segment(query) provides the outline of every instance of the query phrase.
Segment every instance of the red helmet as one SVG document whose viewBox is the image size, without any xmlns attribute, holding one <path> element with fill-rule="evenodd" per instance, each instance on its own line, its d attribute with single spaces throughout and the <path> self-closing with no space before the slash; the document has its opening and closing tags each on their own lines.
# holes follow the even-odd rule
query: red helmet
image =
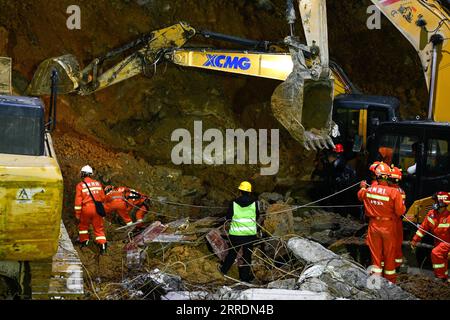
<svg viewBox="0 0 450 320">
<path fill-rule="evenodd" d="M 381 164 L 381 162 L 377 161 L 375 162 L 371 165 L 370 165 L 369 169 L 374 175 L 375 173 L 375 168 L 376 170 L 377 166 Z"/>
<path fill-rule="evenodd" d="M 342 153 L 344 152 L 344 148 L 342 144 L 336 144 L 335 148 L 332 150 L 337 153 Z"/>
<path fill-rule="evenodd" d="M 436 193 L 433 196 L 433 198 L 439 206 L 440 207 L 445 207 L 449 205 L 450 205 L 450 196 L 448 192 L 441 191 Z"/>
<path fill-rule="evenodd" d="M 391 167 L 390 178 L 397 180 L 402 180 L 402 169 L 401 169 L 397 167 L 393 166 Z"/>
<path fill-rule="evenodd" d="M 389 167 L 386 163 L 381 162 L 376 166 L 374 170 L 375 170 L 375 175 L 378 177 L 386 178 L 390 176 L 391 172 L 390 168 Z"/>
</svg>

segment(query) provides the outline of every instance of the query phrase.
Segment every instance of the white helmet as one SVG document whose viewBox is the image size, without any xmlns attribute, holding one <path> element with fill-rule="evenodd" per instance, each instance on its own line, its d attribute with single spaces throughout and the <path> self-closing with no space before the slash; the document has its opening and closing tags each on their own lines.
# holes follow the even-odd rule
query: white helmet
<svg viewBox="0 0 450 320">
<path fill-rule="evenodd" d="M 81 173 L 91 174 L 91 175 L 93 174 L 93 170 L 91 166 L 87 165 L 85 166 L 81 169 Z"/>
</svg>

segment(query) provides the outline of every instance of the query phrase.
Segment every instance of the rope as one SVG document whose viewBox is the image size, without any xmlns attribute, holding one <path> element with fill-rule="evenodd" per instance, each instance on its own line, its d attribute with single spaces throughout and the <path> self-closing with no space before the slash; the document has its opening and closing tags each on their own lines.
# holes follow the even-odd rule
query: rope
<svg viewBox="0 0 450 320">
<path fill-rule="evenodd" d="M 303 205 L 295 206 L 291 206 L 287 209 L 279 211 L 262 214 L 260 215 L 263 216 L 281 213 L 285 212 L 292 211 L 302 208 L 307 208 L 309 207 L 314 208 L 353 207 L 362 207 L 362 205 L 352 205 L 322 206 L 313 206 L 311 205 L 325 200 L 335 196 L 352 188 L 353 188 L 361 183 L 360 181 L 348 187 L 337 192 L 320 199 Z M 172 205 L 192 207 L 201 208 L 207 208 L 211 209 L 216 208 L 226 209 L 228 207 L 208 206 L 192 205 L 188 204 L 166 201 L 156 200 L 148 198 L 151 201 Z M 173 216 L 154 211 L 149 210 L 139 207 L 135 205 L 129 201 L 124 197 L 122 197 L 123 200 L 133 207 L 148 213 L 153 213 L 157 215 L 178 219 L 181 217 Z M 135 222 L 133 224 L 121 227 L 115 230 L 122 229 L 136 225 L 143 222 Z"/>
<path fill-rule="evenodd" d="M 281 213 L 291 211 L 310 206 L 313 204 L 320 202 L 335 196 L 350 189 L 354 188 L 354 187 L 359 185 L 362 181 L 360 181 L 350 186 L 335 193 L 318 200 L 305 204 L 306 205 L 292 206 L 291 208 L 274 212 L 263 214 L 260 216 L 264 216 L 268 215 Z"/>
<path fill-rule="evenodd" d="M 164 204 L 174 205 L 179 206 L 183 206 L 196 208 L 200 208 L 217 209 L 227 209 L 227 207 L 217 206 L 210 206 L 194 205 L 181 203 L 168 201 L 161 200 L 151 199 L 151 201 L 158 202 Z"/>
</svg>

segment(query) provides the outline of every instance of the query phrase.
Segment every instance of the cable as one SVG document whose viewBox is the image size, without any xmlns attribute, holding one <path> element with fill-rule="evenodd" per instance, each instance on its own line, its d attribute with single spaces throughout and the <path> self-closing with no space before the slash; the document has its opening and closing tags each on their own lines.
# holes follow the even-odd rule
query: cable
<svg viewBox="0 0 450 320">
<path fill-rule="evenodd" d="M 304 205 L 294 206 L 288 209 L 268 213 L 260 215 L 263 216 L 268 215 L 281 213 L 295 210 L 309 206 L 313 204 L 317 203 L 335 196 L 352 188 L 353 188 L 361 183 L 363 181 L 360 181 L 350 186 L 335 193 L 318 200 L 308 203 Z"/>
</svg>

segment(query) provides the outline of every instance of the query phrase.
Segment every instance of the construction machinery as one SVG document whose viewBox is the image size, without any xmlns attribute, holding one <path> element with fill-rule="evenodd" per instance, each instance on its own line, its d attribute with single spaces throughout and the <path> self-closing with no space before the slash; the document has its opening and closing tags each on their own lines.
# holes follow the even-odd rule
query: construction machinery
<svg viewBox="0 0 450 320">
<path fill-rule="evenodd" d="M 414 199 L 426 197 L 439 189 L 449 188 L 450 174 L 448 146 L 450 110 L 446 106 L 450 93 L 446 88 L 450 75 L 450 59 L 447 42 L 450 37 L 448 1 L 426 0 L 371 0 L 377 7 L 400 31 L 411 43 L 419 54 L 430 94 L 428 119 L 423 121 L 400 121 L 398 117 L 399 100 L 391 97 L 365 96 L 356 91 L 339 67 L 329 61 L 328 53 L 326 7 L 325 0 L 299 0 L 298 5 L 307 45 L 301 44 L 295 35 L 293 25 L 296 19 L 293 1 L 288 1 L 287 18 L 292 33 L 281 43 L 249 40 L 202 30 L 197 30 L 185 23 L 180 23 L 154 32 L 96 59 L 82 70 L 74 55 L 68 55 L 44 61 L 39 67 L 29 88 L 31 95 L 49 94 L 50 82 L 47 76 L 50 69 L 56 68 L 61 75 L 61 81 L 58 89 L 63 93 L 75 92 L 82 95 L 90 94 L 141 73 L 148 75 L 159 62 L 168 61 L 178 65 L 266 78 L 284 81 L 275 89 L 272 98 L 272 109 L 275 116 L 295 139 L 303 143 L 306 148 L 315 150 L 333 146 L 332 138 L 339 140 L 349 152 L 346 156 L 358 170 L 361 177 L 367 172 L 368 161 L 381 160 L 401 166 L 404 171 L 415 163 L 417 167 L 416 173 L 405 176 L 403 186 L 407 194 L 407 204 L 411 205 Z M 247 47 L 245 50 L 219 50 L 208 48 L 190 48 L 185 45 L 196 35 L 217 40 L 223 40 Z M 108 64 L 115 60 L 120 61 L 107 68 Z M 413 143 L 418 149 L 413 151 Z"/>
<path fill-rule="evenodd" d="M 371 0 L 377 7 L 396 27 L 402 34 L 414 47 L 420 58 L 426 82 L 429 91 L 428 118 L 423 120 L 401 121 L 380 124 L 376 131 L 370 151 L 370 160 L 383 160 L 388 163 L 393 163 L 403 168 L 404 176 L 402 186 L 406 193 L 408 206 L 412 206 L 415 200 L 430 197 L 434 192 L 450 190 L 450 156 L 449 152 L 450 144 L 450 91 L 448 90 L 450 81 L 450 6 L 449 1 L 424 0 L 399 0 L 393 1 L 379 0 Z M 414 204 L 410 210 L 420 222 L 427 211 L 421 209 L 418 215 Z M 423 205 L 424 201 L 419 201 L 415 204 L 425 209 L 430 206 Z"/>
<path fill-rule="evenodd" d="M 47 76 L 50 69 L 56 68 L 62 76 L 58 90 L 62 93 L 76 92 L 83 95 L 92 93 L 139 74 L 148 73 L 161 61 L 167 60 L 180 65 L 274 79 L 284 80 L 276 89 L 272 97 L 272 109 L 275 116 L 294 138 L 304 144 L 307 149 L 320 149 L 334 146 L 330 135 L 337 136 L 337 129 L 332 120 L 332 108 L 334 83 L 328 57 L 327 25 L 325 0 L 313 1 L 300 0 L 300 8 L 307 44 L 301 44 L 293 34 L 287 37 L 282 45 L 289 49 L 284 52 L 273 52 L 274 45 L 265 41 L 258 42 L 196 29 L 183 22 L 151 33 L 146 36 L 96 59 L 82 70 L 74 55 L 67 55 L 46 60 L 38 67 L 28 92 L 33 95 L 49 94 L 50 83 Z M 250 51 L 238 51 L 215 50 L 208 48 L 186 49 L 185 44 L 196 35 L 232 42 L 254 48 Z M 125 54 L 128 50 L 132 53 L 102 73 L 107 61 Z M 295 11 L 290 6 L 291 24 L 295 19 Z"/>
<path fill-rule="evenodd" d="M 82 266 L 61 219 L 63 196 L 63 178 L 55 153 L 50 132 L 55 128 L 56 95 L 52 93 L 49 117 L 45 122 L 43 101 L 36 97 L 12 96 L 11 71 L 11 58 L 0 57 L 0 117 L 2 124 L 0 132 L 0 298 L 12 299 L 17 298 L 54 298 L 75 297 L 83 294 Z M 53 73 L 52 79 L 54 89 L 57 74 Z"/>
</svg>

